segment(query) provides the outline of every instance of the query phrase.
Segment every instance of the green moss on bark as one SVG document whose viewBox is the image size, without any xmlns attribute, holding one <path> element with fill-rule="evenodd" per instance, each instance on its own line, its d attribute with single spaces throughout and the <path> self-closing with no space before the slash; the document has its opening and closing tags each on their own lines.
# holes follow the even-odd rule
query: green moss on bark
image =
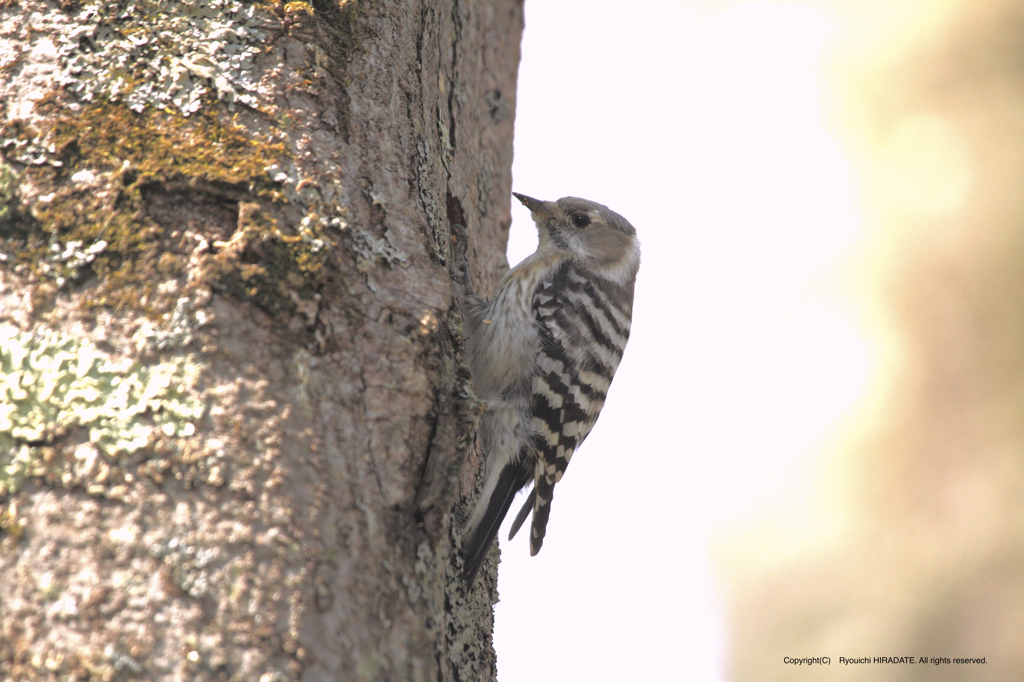
<svg viewBox="0 0 1024 682">
<path fill-rule="evenodd" d="M 58 290 L 97 277 L 99 283 L 84 293 L 83 305 L 138 309 L 154 316 L 169 314 L 181 292 L 161 293 L 158 286 L 170 278 L 187 278 L 191 286 L 212 286 L 258 305 L 271 313 L 291 313 L 313 299 L 331 243 L 323 233 L 323 221 L 302 219 L 302 208 L 292 209 L 287 220 L 281 216 L 290 203 L 285 187 L 271 176 L 271 170 L 287 164 L 287 145 L 270 138 L 258 139 L 217 112 L 205 111 L 186 117 L 178 113 L 150 110 L 138 114 L 122 104 L 100 103 L 84 107 L 75 117 L 50 111 L 52 127 L 40 132 L 21 124 L 8 125 L 0 134 L 14 150 L 46 149 L 45 159 L 27 166 L 23 174 L 38 194 L 28 204 L 28 215 L 7 235 L 14 240 L 15 265 L 48 285 L 38 288 L 39 304 Z M 184 205 L 207 202 L 209 211 L 190 222 L 182 218 Z M 162 196 L 167 211 L 156 210 L 156 195 Z"/>
</svg>

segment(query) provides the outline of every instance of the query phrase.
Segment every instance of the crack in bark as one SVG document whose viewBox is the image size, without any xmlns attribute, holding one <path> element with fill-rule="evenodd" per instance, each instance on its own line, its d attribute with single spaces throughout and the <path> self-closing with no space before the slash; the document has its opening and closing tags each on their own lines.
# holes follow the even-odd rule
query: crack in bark
<svg viewBox="0 0 1024 682">
<path fill-rule="evenodd" d="M 434 442 L 437 432 L 441 409 L 441 398 L 440 393 L 436 393 L 434 402 L 431 409 L 432 417 L 423 463 L 420 470 L 416 490 L 414 507 L 417 518 L 421 520 L 424 513 L 433 506 L 433 500 L 424 497 L 424 486 L 431 461 L 434 446 Z"/>
<path fill-rule="evenodd" d="M 456 89 L 459 83 L 457 66 L 458 62 L 458 52 L 461 41 L 463 27 L 458 0 L 454 0 L 452 8 L 452 20 L 454 28 L 454 38 L 452 44 L 452 56 L 450 69 L 451 79 L 451 85 L 448 95 L 449 141 L 453 156 L 457 147 L 456 136 L 455 95 Z M 450 169 L 447 176 L 451 179 Z"/>
</svg>

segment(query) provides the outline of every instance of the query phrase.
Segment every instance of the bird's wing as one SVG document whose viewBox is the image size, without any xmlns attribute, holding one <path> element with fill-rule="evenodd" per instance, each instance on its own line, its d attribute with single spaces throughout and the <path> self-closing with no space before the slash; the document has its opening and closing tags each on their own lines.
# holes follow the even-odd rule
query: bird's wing
<svg viewBox="0 0 1024 682">
<path fill-rule="evenodd" d="M 532 497 L 533 516 L 530 542 L 532 555 L 536 555 L 543 542 L 555 484 L 561 479 L 573 454 L 594 426 L 622 353 L 603 343 L 601 323 L 594 319 L 595 306 L 601 305 L 599 293 L 589 281 L 578 273 L 571 264 L 565 264 L 554 272 L 551 278 L 538 286 L 533 299 L 533 311 L 540 338 L 536 372 L 532 387 L 532 419 L 536 434 L 535 445 L 537 454 Z M 513 533 L 525 518 L 525 509 L 517 517 Z"/>
</svg>

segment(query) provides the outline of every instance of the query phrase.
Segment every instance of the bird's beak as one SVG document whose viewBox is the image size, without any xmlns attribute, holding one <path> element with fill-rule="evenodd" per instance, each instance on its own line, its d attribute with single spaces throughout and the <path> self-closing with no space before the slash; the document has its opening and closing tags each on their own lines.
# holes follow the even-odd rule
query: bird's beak
<svg viewBox="0 0 1024 682">
<path fill-rule="evenodd" d="M 520 194 L 512 192 L 512 194 L 537 217 L 546 218 L 551 218 L 551 212 L 547 207 L 545 202 Z"/>
</svg>

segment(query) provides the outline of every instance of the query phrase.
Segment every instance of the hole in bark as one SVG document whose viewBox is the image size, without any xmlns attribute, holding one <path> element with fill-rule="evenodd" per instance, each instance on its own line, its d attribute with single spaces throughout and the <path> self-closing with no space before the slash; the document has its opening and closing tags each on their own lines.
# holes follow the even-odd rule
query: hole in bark
<svg viewBox="0 0 1024 682">
<path fill-rule="evenodd" d="M 448 192 L 446 198 L 446 213 L 449 225 L 456 224 L 468 227 L 465 213 L 461 204 L 458 198 Z"/>
<path fill-rule="evenodd" d="M 239 206 L 237 201 L 197 189 L 185 191 L 169 191 L 158 185 L 152 185 L 142 189 L 142 194 L 145 200 L 147 215 L 163 228 L 168 236 L 186 231 L 202 235 L 211 242 L 229 240 L 238 226 Z"/>
</svg>

